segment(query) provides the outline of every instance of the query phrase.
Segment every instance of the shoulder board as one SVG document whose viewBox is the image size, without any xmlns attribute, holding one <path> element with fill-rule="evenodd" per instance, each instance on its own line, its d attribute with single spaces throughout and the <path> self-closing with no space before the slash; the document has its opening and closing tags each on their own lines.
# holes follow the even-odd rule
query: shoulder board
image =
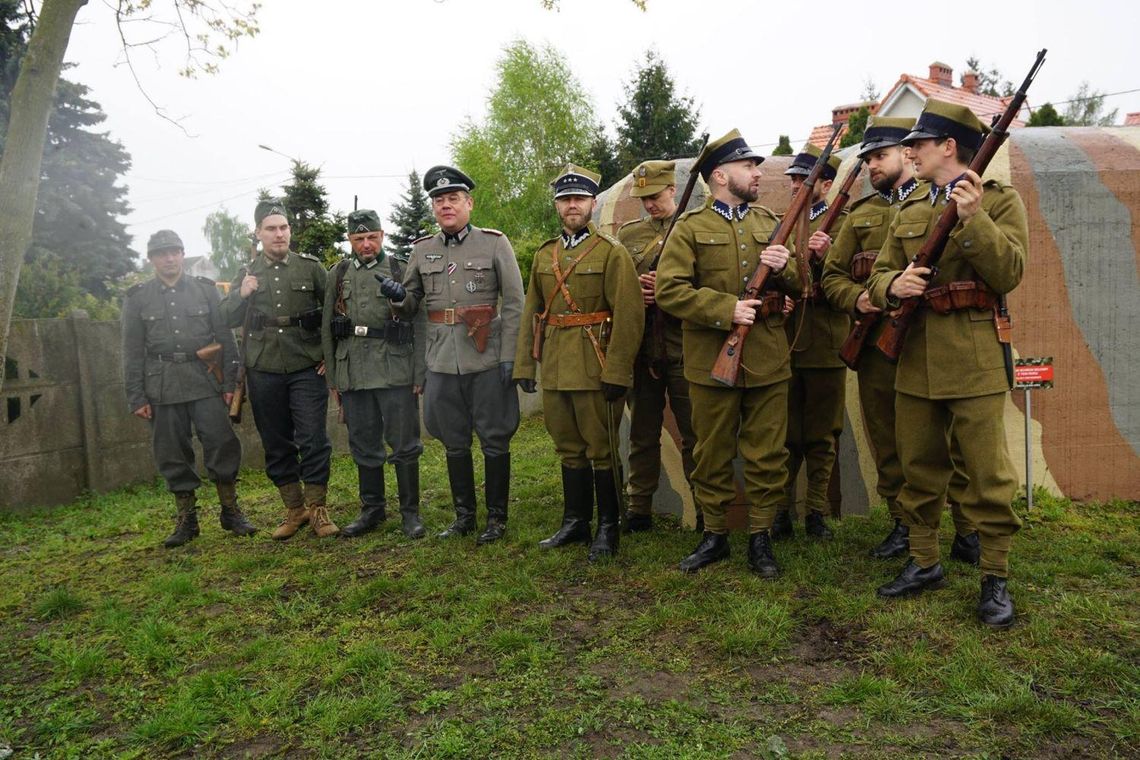
<svg viewBox="0 0 1140 760">
<path fill-rule="evenodd" d="M 140 290 L 145 283 L 136 283 L 128 288 L 126 291 L 126 295 L 133 295 Z"/>
<path fill-rule="evenodd" d="M 387 257 L 403 264 L 407 264 L 410 259 L 410 255 L 403 255 L 391 254 Z"/>
<path fill-rule="evenodd" d="M 754 204 L 749 207 L 755 211 L 764 213 L 772 219 L 778 221 L 782 218 L 782 215 L 777 215 L 774 211 L 767 207 L 759 204 Z"/>
<path fill-rule="evenodd" d="M 615 237 L 609 234 L 604 232 L 598 231 L 598 235 L 609 243 L 614 246 L 620 246 L 622 245 L 619 240 Z"/>
<path fill-rule="evenodd" d="M 296 255 L 304 259 L 315 262 L 323 266 L 323 262 L 318 258 L 310 254 L 300 252 L 296 254 Z"/>
<path fill-rule="evenodd" d="M 878 191 L 872 191 L 871 193 L 852 200 L 848 204 L 846 208 L 847 211 L 853 211 L 867 202 L 875 198 L 881 198 L 877 192 Z"/>
<path fill-rule="evenodd" d="M 434 234 L 430 234 L 418 238 L 412 241 L 412 246 L 430 239 L 435 236 Z"/>
<path fill-rule="evenodd" d="M 195 276 L 196 280 L 206 285 L 211 286 L 215 286 L 216 282 L 212 279 L 208 277 L 198 275 L 200 276 Z"/>
<path fill-rule="evenodd" d="M 703 211 L 710 207 L 701 206 L 696 208 L 686 211 L 680 216 L 678 220 L 685 219 L 691 216 L 698 214 Z"/>
<path fill-rule="evenodd" d="M 619 226 L 619 230 L 634 225 L 641 223 L 644 220 L 640 219 L 635 219 L 628 221 L 624 223 Z"/>
<path fill-rule="evenodd" d="M 1011 184 L 997 179 L 985 179 L 983 182 L 983 187 L 990 188 L 994 188 L 1003 191 L 1013 187 Z"/>
<path fill-rule="evenodd" d="M 561 236 L 554 236 L 542 242 L 536 250 L 540 250 L 548 245 L 557 243 Z"/>
<path fill-rule="evenodd" d="M 504 233 L 496 229 L 483 227 L 484 228 L 478 228 L 483 232 L 497 236 L 504 236 Z"/>
</svg>

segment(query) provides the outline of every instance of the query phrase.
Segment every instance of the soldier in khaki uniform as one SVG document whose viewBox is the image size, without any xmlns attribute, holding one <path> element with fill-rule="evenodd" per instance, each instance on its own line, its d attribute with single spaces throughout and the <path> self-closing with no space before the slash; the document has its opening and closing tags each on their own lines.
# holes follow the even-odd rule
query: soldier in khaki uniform
<svg viewBox="0 0 1140 760">
<path fill-rule="evenodd" d="M 794 536 L 791 514 L 795 508 L 795 484 L 801 465 L 806 463 L 807 477 L 805 532 L 809 537 L 824 539 L 832 536 L 823 514 L 829 508 L 828 488 L 836 461 L 837 442 L 843 426 L 846 378 L 846 369 L 837 353 L 851 326 L 847 313 L 829 302 L 820 286 L 823 260 L 831 243 L 831 237 L 819 228 L 828 209 L 826 195 L 836 177 L 841 161 L 837 155 L 831 155 L 814 186 L 809 213 L 808 268 L 811 280 L 810 298 L 800 299 L 786 328 L 792 347 L 787 439 L 788 458 L 784 508 L 778 514 L 772 532 L 775 539 Z M 804 182 L 822 151 L 814 145 L 809 145 L 795 157 L 785 173 L 790 177 L 793 196 L 803 188 Z"/>
<path fill-rule="evenodd" d="M 472 429 L 480 439 L 485 465 L 485 496 L 488 513 L 486 529 L 477 538 L 478 545 L 500 540 L 506 530 L 510 475 L 510 440 L 519 425 L 518 395 L 512 379 L 514 355 L 524 294 L 520 271 L 509 240 L 498 230 L 471 226 L 473 180 L 455 167 L 437 166 L 425 172 L 424 181 L 441 232 L 416 240 L 402 284 L 390 279 L 381 289 L 407 319 L 425 309 L 428 322 L 424 414 L 427 430 L 444 444 L 456 519 L 439 537 L 465 536 L 476 528 L 475 488 L 471 446 Z"/>
<path fill-rule="evenodd" d="M 231 327 L 242 327 L 248 313 L 249 339 L 243 349 L 250 403 L 265 452 L 267 475 L 278 489 L 287 514 L 272 536 L 280 541 L 291 537 L 306 524 L 320 537 L 334 536 L 338 530 L 327 514 L 326 500 L 331 451 L 326 425 L 328 395 L 321 342 L 321 316 L 327 274 L 317 257 L 290 251 L 291 232 L 284 204 L 278 200 L 259 201 L 255 210 L 256 235 L 263 251 L 234 281 L 221 306 Z"/>
<path fill-rule="evenodd" d="M 380 283 L 388 279 L 402 280 L 405 262 L 384 254 L 382 225 L 376 211 L 362 208 L 347 215 L 347 226 L 352 255 L 329 270 L 323 316 L 322 335 L 328 385 L 340 394 L 351 453 L 357 466 L 361 511 L 359 517 L 341 530 L 341 536 L 352 537 L 372 531 L 386 518 L 386 501 L 383 465 L 389 460 L 395 468 L 403 533 L 414 540 L 426 535 L 419 514 L 419 458 L 422 453 L 418 397 L 422 391 L 425 373 L 424 350 L 426 323 L 421 312 L 413 322 L 399 319 L 389 299 L 380 293 Z"/>
<path fill-rule="evenodd" d="M 150 237 L 147 248 L 148 257 L 155 269 L 156 278 L 128 289 L 122 308 L 123 373 L 130 412 L 150 422 L 154 460 L 174 497 L 177 510 L 174 532 L 163 542 L 167 549 L 185 544 L 199 535 L 195 492 L 201 481 L 195 469 L 192 436 L 195 431 L 203 448 L 206 468 L 215 485 L 221 506 L 220 519 L 222 528 L 242 537 L 256 532 L 238 506 L 235 484 L 241 460 L 241 445 L 230 424 L 226 410 L 233 395 L 238 364 L 234 340 L 219 309 L 219 294 L 212 279 L 186 276 L 183 271 L 184 251 L 182 240 L 172 230 L 160 230 Z"/>
<path fill-rule="evenodd" d="M 769 209 L 753 205 L 759 194 L 761 157 L 750 148 L 736 129 L 706 146 L 694 165 L 710 188 L 710 196 L 703 207 L 682 215 L 665 246 L 658 269 L 656 297 L 659 307 L 683 320 L 684 374 L 689 381 L 697 440 L 692 481 L 695 499 L 704 516 L 704 534 L 695 551 L 680 562 L 682 571 L 691 572 L 729 556 L 726 510 L 736 497 L 733 460 L 738 451 L 743 460 L 745 495 L 749 503 L 749 568 L 767 578 L 779 573 L 772 551 L 770 532 L 785 480 L 788 356 L 783 309 L 784 293 L 799 293 L 799 282 L 785 246 L 767 246 L 778 219 Z M 736 385 L 728 389 L 710 378 L 710 372 L 734 323 L 753 326 L 740 347 L 741 365 Z M 748 280 L 761 262 L 773 270 L 761 299 L 740 300 Z"/>
<path fill-rule="evenodd" d="M 884 242 L 889 225 L 902 203 L 913 194 L 920 196 L 929 193 L 929 185 L 915 178 L 909 161 L 904 160 L 905 149 L 899 142 L 913 129 L 914 118 L 876 117 L 870 119 L 858 154 L 865 162 L 874 192 L 851 203 L 850 211 L 824 261 L 823 288 L 829 301 L 858 319 L 874 319 L 883 312 L 871 303 L 865 285 L 873 263 Z M 903 520 L 897 497 L 904 481 L 895 443 L 895 366 L 873 347 L 882 329 L 879 325 L 868 336 L 858 364 L 858 385 L 863 417 L 871 442 L 877 470 L 877 491 L 885 500 L 894 525 L 890 533 L 870 552 L 873 557 L 884 558 L 909 555 L 909 530 Z M 978 563 L 977 534 L 965 519 L 958 504 L 966 485 L 965 476 L 956 468 L 949 485 L 950 504 L 956 529 L 950 557 L 974 564 Z"/>
<path fill-rule="evenodd" d="M 629 506 L 623 528 L 628 533 L 652 528 L 652 501 L 659 482 L 661 463 L 661 436 L 666 397 L 680 433 L 683 472 L 688 481 L 694 468 L 693 452 L 695 437 L 692 428 L 688 382 L 683 375 L 681 321 L 657 308 L 655 300 L 656 269 L 667 229 L 676 210 L 675 163 L 671 161 L 646 161 L 634 169 L 631 196 L 641 199 L 648 216 L 622 225 L 616 236 L 630 253 L 638 275 L 645 312 L 645 331 L 635 365 L 633 388 L 629 398 L 630 412 L 628 495 Z"/>
<path fill-rule="evenodd" d="M 896 579 L 877 590 L 885 598 L 918 592 L 942 582 L 943 573 L 939 560 L 938 529 L 945 491 L 955 467 L 949 450 L 952 436 L 959 448 L 968 482 L 960 505 L 980 536 L 982 583 L 977 615 L 986 624 L 1000 628 L 1012 624 L 1015 611 L 1007 588 L 1009 548 L 1020 521 L 1010 505 L 1018 484 L 1006 443 L 1003 412 L 1010 386 L 1006 357 L 995 328 L 995 309 L 1001 296 L 1013 290 L 1022 279 L 1027 257 L 1028 237 L 1026 209 L 1014 188 L 992 180 L 985 182 L 967 168 L 988 129 L 965 107 L 929 99 L 912 132 L 905 139 L 918 177 L 933 183 L 927 196 L 911 195 L 899 209 L 872 272 L 869 288 L 873 305 L 894 309 L 906 297 L 923 297 L 925 307 L 907 335 L 896 374 L 896 439 L 905 482 L 898 499 L 910 532 L 910 560 Z M 959 218 L 931 280 L 930 270 L 908 263 L 932 230 L 947 201 L 956 200 Z"/>
<path fill-rule="evenodd" d="M 617 429 L 622 399 L 633 383 L 633 367 L 644 328 L 644 313 L 636 271 L 626 250 L 616 239 L 598 231 L 591 218 L 600 175 L 570 163 L 553 182 L 555 207 L 562 222 L 562 235 L 545 242 L 535 254 L 515 359 L 515 376 L 524 392 L 536 392 L 536 364 L 541 363 L 544 420 L 562 464 L 564 511 L 562 525 L 554 535 L 540 543 L 542 549 L 589 541 L 594 495 L 597 499 L 598 527 L 587 556 L 591 562 L 617 553 L 619 540 L 621 474 L 615 470 Z"/>
</svg>

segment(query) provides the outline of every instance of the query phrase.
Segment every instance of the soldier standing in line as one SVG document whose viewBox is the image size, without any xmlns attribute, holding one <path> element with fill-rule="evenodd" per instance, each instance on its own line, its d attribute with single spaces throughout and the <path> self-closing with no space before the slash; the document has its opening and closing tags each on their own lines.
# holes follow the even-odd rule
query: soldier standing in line
<svg viewBox="0 0 1140 760">
<path fill-rule="evenodd" d="M 950 451 L 950 438 L 957 442 L 968 482 L 960 507 L 979 531 L 982 579 L 977 614 L 982 622 L 993 627 L 1011 626 L 1016 613 L 1007 588 L 1008 558 L 1012 536 L 1022 523 L 1010 505 L 1018 483 L 1006 443 L 1003 412 L 1010 387 L 1008 360 L 996 329 L 1000 299 L 1018 285 L 1025 271 L 1028 245 L 1027 215 L 1019 194 L 1011 186 L 994 180 L 984 182 L 968 168 L 988 130 L 968 108 L 931 99 L 902 143 L 909 148 L 917 178 L 933 183 L 927 196 L 911 195 L 901 206 L 888 231 L 883 248 L 874 265 L 869 286 L 872 303 L 880 309 L 897 309 L 903 298 L 923 297 L 925 307 L 905 338 L 896 374 L 896 439 L 905 482 L 898 498 L 909 530 L 910 560 L 896 578 L 878 589 L 879 596 L 896 597 L 934 587 L 944 579 L 939 559 L 938 531 L 944 496 L 955 466 Z M 936 272 L 908 263 L 929 235 L 949 198 L 956 202 L 959 221 L 950 235 Z"/>
<path fill-rule="evenodd" d="M 645 315 L 636 271 L 628 253 L 617 240 L 599 231 L 591 220 L 601 176 L 570 163 L 553 182 L 555 207 L 562 223 L 561 235 L 545 242 L 535 254 L 515 360 L 515 376 L 526 393 L 536 392 L 536 364 L 541 363 L 544 420 L 562 464 L 564 514 L 560 530 L 539 544 L 542 549 L 589 542 L 594 496 L 597 500 L 598 526 L 587 555 L 590 562 L 617 554 L 620 535 L 620 473 L 617 469 L 616 432 L 621 412 L 620 401 L 633 383 L 633 367 L 644 330 Z"/>
<path fill-rule="evenodd" d="M 256 532 L 237 503 L 236 480 L 241 460 L 241 445 L 230 424 L 226 410 L 233 395 L 238 364 L 235 343 L 219 308 L 219 294 L 212 279 L 184 275 L 184 248 L 180 237 L 171 230 L 160 230 L 150 237 L 146 251 L 157 276 L 128 290 L 122 308 L 123 369 L 128 406 L 134 415 L 150 422 L 154 460 L 176 501 L 175 531 L 163 542 L 167 549 L 182 545 L 199 536 L 195 490 L 202 483 L 195 469 L 192 435 L 195 430 L 203 448 L 207 472 L 215 484 L 221 507 L 220 520 L 222 528 L 242 537 Z"/>
<path fill-rule="evenodd" d="M 738 450 L 743 460 L 746 497 L 749 503 L 749 565 L 753 572 L 772 579 L 780 573 L 772 551 L 770 532 L 785 481 L 787 392 L 790 374 L 783 310 L 785 293 L 796 294 L 801 289 L 794 267 L 788 267 L 790 251 L 767 243 L 779 220 L 769 209 L 753 205 L 759 196 L 762 156 L 754 152 L 736 129 L 706 146 L 694 165 L 711 189 L 704 207 L 682 215 L 664 248 L 658 270 L 655 295 L 659 307 L 683 320 L 684 368 L 695 413 L 692 419 L 697 441 L 692 481 L 695 498 L 704 515 L 704 533 L 696 549 L 679 563 L 682 570 L 690 573 L 729 556 L 726 510 L 736 497 L 733 460 Z M 752 326 L 740 348 L 742 360 L 735 387 L 723 387 L 709 376 L 726 338 L 735 324 Z M 768 287 L 760 299 L 741 299 L 741 294 L 761 261 L 772 269 Z"/>
<path fill-rule="evenodd" d="M 692 428 L 688 382 L 683 375 L 681 321 L 657 308 L 655 298 L 656 271 L 666 232 L 676 209 L 675 163 L 671 161 L 646 161 L 634 169 L 631 196 L 640 199 L 649 216 L 623 224 L 616 236 L 630 254 L 637 272 L 645 311 L 645 331 L 635 365 L 633 390 L 630 396 L 629 471 L 627 494 L 629 502 L 624 528 L 627 533 L 652 529 L 652 500 L 659 483 L 661 464 L 661 435 L 666 397 L 680 433 L 683 471 L 687 482 L 694 468 L 693 453 L 695 438 Z"/>
<path fill-rule="evenodd" d="M 248 343 L 243 347 L 250 403 L 265 452 L 267 475 L 278 489 L 287 514 L 272 535 L 276 540 L 288 539 L 307 523 L 316 535 L 326 538 L 339 532 L 327 514 L 326 499 L 331 450 L 326 428 L 328 395 L 321 343 L 321 314 L 327 276 L 320 260 L 307 254 L 290 252 L 291 231 L 284 204 L 279 200 L 260 201 L 255 208 L 255 233 L 263 251 L 235 280 L 221 306 L 231 327 L 242 326 L 248 310 Z"/>
<path fill-rule="evenodd" d="M 488 514 L 486 528 L 476 539 L 480 546 L 503 538 L 507 523 L 510 474 L 510 440 L 519 425 L 519 401 L 512 374 L 523 296 L 521 273 L 509 240 L 497 230 L 471 225 L 474 181 L 460 170 L 449 166 L 434 166 L 425 173 L 424 182 L 440 232 L 415 240 L 403 282 L 388 278 L 380 288 L 405 318 L 412 318 L 422 307 L 427 313 L 426 378 L 424 384 L 424 418 L 428 432 L 443 443 L 456 519 L 439 537 L 466 536 L 476 529 L 476 495 L 471 447 L 473 430 L 480 440 L 485 466 L 485 497 Z"/>
<path fill-rule="evenodd" d="M 347 216 L 348 238 L 353 254 L 329 270 L 323 313 L 322 338 L 329 388 L 340 394 L 351 452 L 357 467 L 361 509 L 359 517 L 341 530 L 340 536 L 353 537 L 372 531 L 387 517 L 383 464 L 389 460 L 395 468 L 403 533 L 414 540 L 426 535 L 419 514 L 419 458 L 422 453 L 418 399 L 425 380 L 424 348 L 426 324 L 422 314 L 410 323 L 397 317 L 389 299 L 380 292 L 381 283 L 388 279 L 402 280 L 405 263 L 383 253 L 383 230 L 376 211 L 360 208 Z M 393 451 L 388 457 L 384 442 Z"/>
</svg>

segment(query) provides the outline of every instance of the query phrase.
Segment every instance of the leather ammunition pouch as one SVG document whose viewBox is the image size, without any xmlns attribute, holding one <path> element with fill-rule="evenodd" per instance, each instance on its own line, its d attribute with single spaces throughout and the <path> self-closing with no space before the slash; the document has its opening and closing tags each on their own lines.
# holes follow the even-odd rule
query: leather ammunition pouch
<svg viewBox="0 0 1140 760">
<path fill-rule="evenodd" d="M 771 315 L 777 314 L 782 314 L 784 305 L 784 295 L 777 291 L 766 291 L 761 296 L 761 304 L 758 310 L 761 317 L 765 318 Z"/>
<path fill-rule="evenodd" d="M 351 319 L 344 315 L 340 314 L 335 314 L 331 320 L 330 330 L 333 338 L 336 340 L 346 338 L 353 334 L 353 323 Z"/>
<path fill-rule="evenodd" d="M 879 253 L 878 251 L 871 250 L 858 253 L 853 257 L 851 265 L 851 277 L 855 282 L 860 283 L 865 282 L 869 277 L 871 273 L 873 265 Z"/>
<path fill-rule="evenodd" d="M 467 336 L 473 340 L 476 349 L 480 354 L 485 351 L 491 330 L 490 326 L 497 314 L 497 306 L 492 304 L 482 304 L 428 312 L 428 320 L 433 323 L 451 325 L 461 322 L 467 327 Z"/>
<path fill-rule="evenodd" d="M 971 309 L 986 311 L 994 309 L 998 299 L 997 295 L 982 282 L 970 280 L 966 281 L 954 281 L 925 291 L 923 297 L 930 309 L 936 313 L 944 315 L 956 311 Z"/>
</svg>

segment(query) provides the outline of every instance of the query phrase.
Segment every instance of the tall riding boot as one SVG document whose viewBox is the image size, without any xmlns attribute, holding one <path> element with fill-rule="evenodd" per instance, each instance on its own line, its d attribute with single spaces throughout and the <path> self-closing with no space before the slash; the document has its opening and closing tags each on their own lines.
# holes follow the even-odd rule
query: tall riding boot
<svg viewBox="0 0 1140 760">
<path fill-rule="evenodd" d="M 422 523 L 419 512 L 420 498 L 419 473 L 419 459 L 395 465 L 398 489 L 399 506 L 402 518 L 402 530 L 407 537 L 413 539 L 421 539 L 426 535 L 426 531 Z"/>
<path fill-rule="evenodd" d="M 485 457 L 485 498 L 487 509 L 487 525 L 485 531 L 476 540 L 477 545 L 484 545 L 501 539 L 504 535 L 507 522 L 510 474 L 510 452 L 494 457 Z"/>
<path fill-rule="evenodd" d="M 588 561 L 594 562 L 607 557 L 617 556 L 620 536 L 620 507 L 614 471 L 612 469 L 604 470 L 594 469 L 594 480 L 598 510 L 598 527 L 588 554 Z"/>
<path fill-rule="evenodd" d="M 237 536 L 248 536 L 256 533 L 256 528 L 250 523 L 238 504 L 236 490 L 236 483 L 232 481 L 228 482 L 217 481 L 215 485 L 221 508 L 219 518 L 221 527 Z"/>
<path fill-rule="evenodd" d="M 561 526 L 555 534 L 539 543 L 539 547 L 545 549 L 580 543 L 588 543 L 591 538 L 591 522 L 593 507 L 593 477 L 591 468 L 573 468 L 562 466 L 562 481 L 564 497 L 564 512 Z"/>
<path fill-rule="evenodd" d="M 310 513 L 309 525 L 315 535 L 322 538 L 336 535 L 340 530 L 332 521 L 328 513 L 326 504 L 327 488 L 326 484 L 312 484 L 306 483 L 304 487 L 304 497 L 306 505 Z"/>
<path fill-rule="evenodd" d="M 183 545 L 199 536 L 200 532 L 197 516 L 196 497 L 194 491 L 183 491 L 174 493 L 177 510 L 175 528 L 171 535 L 164 540 L 163 545 L 167 548 L 172 548 Z"/>
<path fill-rule="evenodd" d="M 386 519 L 386 505 L 385 486 L 383 466 L 377 467 L 368 467 L 358 466 L 358 479 L 361 508 L 360 514 L 355 520 L 340 531 L 341 537 L 353 537 L 365 534 L 374 530 Z"/>
<path fill-rule="evenodd" d="M 274 531 L 271 537 L 277 540 L 284 540 L 292 537 L 298 530 L 309 522 L 310 514 L 306 506 L 300 482 L 294 482 L 277 488 L 286 510 L 286 514 L 284 519 Z"/>
<path fill-rule="evenodd" d="M 469 449 L 460 456 L 446 456 L 449 481 L 456 517 L 452 524 L 438 535 L 439 538 L 448 538 L 467 535 L 474 531 L 476 524 L 476 500 L 472 456 Z"/>
</svg>

